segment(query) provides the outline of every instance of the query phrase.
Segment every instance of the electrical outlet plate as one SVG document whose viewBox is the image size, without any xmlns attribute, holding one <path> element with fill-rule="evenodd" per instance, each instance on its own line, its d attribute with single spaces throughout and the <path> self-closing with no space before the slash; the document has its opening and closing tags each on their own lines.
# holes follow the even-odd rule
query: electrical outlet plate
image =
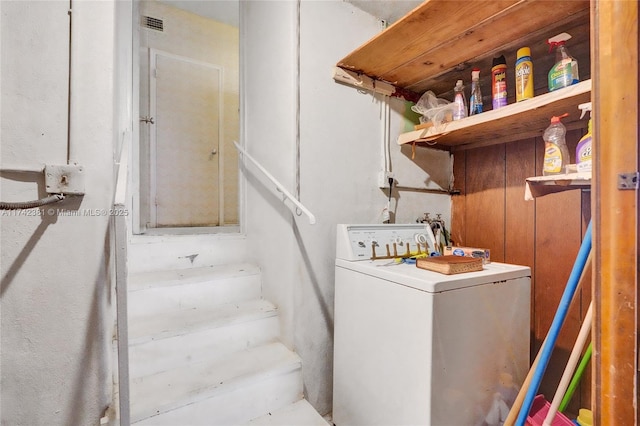
<svg viewBox="0 0 640 426">
<path fill-rule="evenodd" d="M 45 174 L 45 178 L 46 192 L 52 194 L 80 195 L 84 195 L 84 176 L 83 167 L 79 165 L 46 165 L 44 170 Z"/>
</svg>

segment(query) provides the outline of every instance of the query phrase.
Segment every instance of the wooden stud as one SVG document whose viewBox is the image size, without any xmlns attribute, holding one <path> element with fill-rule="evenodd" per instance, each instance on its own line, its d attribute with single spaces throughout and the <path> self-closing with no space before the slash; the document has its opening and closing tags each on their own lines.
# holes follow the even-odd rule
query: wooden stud
<svg viewBox="0 0 640 426">
<path fill-rule="evenodd" d="M 638 1 L 592 1 L 592 76 L 598 76 L 593 89 L 593 141 L 594 161 L 593 196 L 595 262 L 593 294 L 594 306 L 593 357 L 593 391 L 594 425 L 632 425 L 638 423 L 637 378 L 637 341 L 638 225 L 638 190 L 618 190 L 617 180 L 619 173 L 638 171 Z"/>
</svg>

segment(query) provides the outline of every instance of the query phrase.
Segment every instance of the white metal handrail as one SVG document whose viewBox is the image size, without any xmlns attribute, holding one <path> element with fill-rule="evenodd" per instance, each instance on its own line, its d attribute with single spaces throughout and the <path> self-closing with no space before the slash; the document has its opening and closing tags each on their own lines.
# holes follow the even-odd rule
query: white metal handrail
<svg viewBox="0 0 640 426">
<path fill-rule="evenodd" d="M 290 200 L 297 208 L 308 216 L 310 224 L 315 224 L 316 220 L 315 216 L 302 204 L 290 193 L 262 166 L 253 158 L 247 153 L 245 149 L 240 146 L 236 141 L 233 141 L 234 145 L 242 155 L 248 159 L 275 185 L 277 190 L 283 194 L 285 198 Z"/>
</svg>

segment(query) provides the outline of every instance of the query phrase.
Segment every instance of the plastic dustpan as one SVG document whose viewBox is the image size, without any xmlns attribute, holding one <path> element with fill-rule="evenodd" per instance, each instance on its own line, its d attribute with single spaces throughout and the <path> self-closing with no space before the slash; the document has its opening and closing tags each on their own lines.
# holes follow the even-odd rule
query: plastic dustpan
<svg viewBox="0 0 640 426">
<path fill-rule="evenodd" d="M 537 395 L 534 399 L 526 424 L 533 426 L 542 426 L 545 419 L 549 411 L 550 403 L 544 399 L 544 395 Z M 552 423 L 552 426 L 574 426 L 576 425 L 561 412 L 557 412 Z"/>
</svg>

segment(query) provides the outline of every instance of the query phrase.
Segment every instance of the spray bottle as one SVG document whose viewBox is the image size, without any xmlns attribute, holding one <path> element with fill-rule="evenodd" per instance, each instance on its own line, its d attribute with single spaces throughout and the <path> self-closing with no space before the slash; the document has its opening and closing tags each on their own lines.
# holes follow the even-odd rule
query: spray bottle
<svg viewBox="0 0 640 426">
<path fill-rule="evenodd" d="M 519 102 L 523 100 L 529 99 L 534 97 L 534 85 L 533 80 L 534 76 L 533 69 L 533 64 L 531 58 L 530 47 L 523 47 L 517 50 L 517 58 L 515 66 L 516 96 L 516 101 Z"/>
<path fill-rule="evenodd" d="M 456 86 L 454 88 L 454 101 L 453 120 L 459 120 L 463 118 L 467 117 L 467 108 L 466 99 L 464 93 L 464 88 L 462 80 L 457 80 Z"/>
<path fill-rule="evenodd" d="M 548 83 L 549 91 L 553 91 L 579 82 L 578 67 L 577 60 L 571 56 L 564 43 L 572 37 L 567 33 L 562 33 L 547 40 L 550 47 L 550 52 L 556 46 L 556 62 L 549 72 L 548 77 Z"/>
<path fill-rule="evenodd" d="M 469 116 L 483 112 L 483 104 L 481 91 L 480 86 L 479 77 L 480 69 L 475 67 L 472 71 L 472 85 L 469 104 Z"/>
<path fill-rule="evenodd" d="M 577 172 L 592 172 L 592 123 L 590 115 L 591 109 L 591 102 L 587 103 L 581 104 L 577 107 L 582 111 L 581 116 L 581 120 L 589 111 L 588 130 L 587 132 L 579 141 L 576 148 L 576 154 Z"/>
<path fill-rule="evenodd" d="M 504 55 L 502 55 L 493 59 L 491 71 L 492 81 L 492 106 L 494 110 L 507 105 L 507 88 L 506 71 L 507 67 Z"/>
<path fill-rule="evenodd" d="M 569 152 L 565 141 L 566 127 L 562 124 L 560 120 L 568 115 L 568 112 L 560 116 L 552 116 L 550 125 L 545 130 L 543 136 L 545 144 L 545 153 L 543 163 L 543 175 L 550 175 L 565 174 L 567 165 L 570 161 Z"/>
</svg>

